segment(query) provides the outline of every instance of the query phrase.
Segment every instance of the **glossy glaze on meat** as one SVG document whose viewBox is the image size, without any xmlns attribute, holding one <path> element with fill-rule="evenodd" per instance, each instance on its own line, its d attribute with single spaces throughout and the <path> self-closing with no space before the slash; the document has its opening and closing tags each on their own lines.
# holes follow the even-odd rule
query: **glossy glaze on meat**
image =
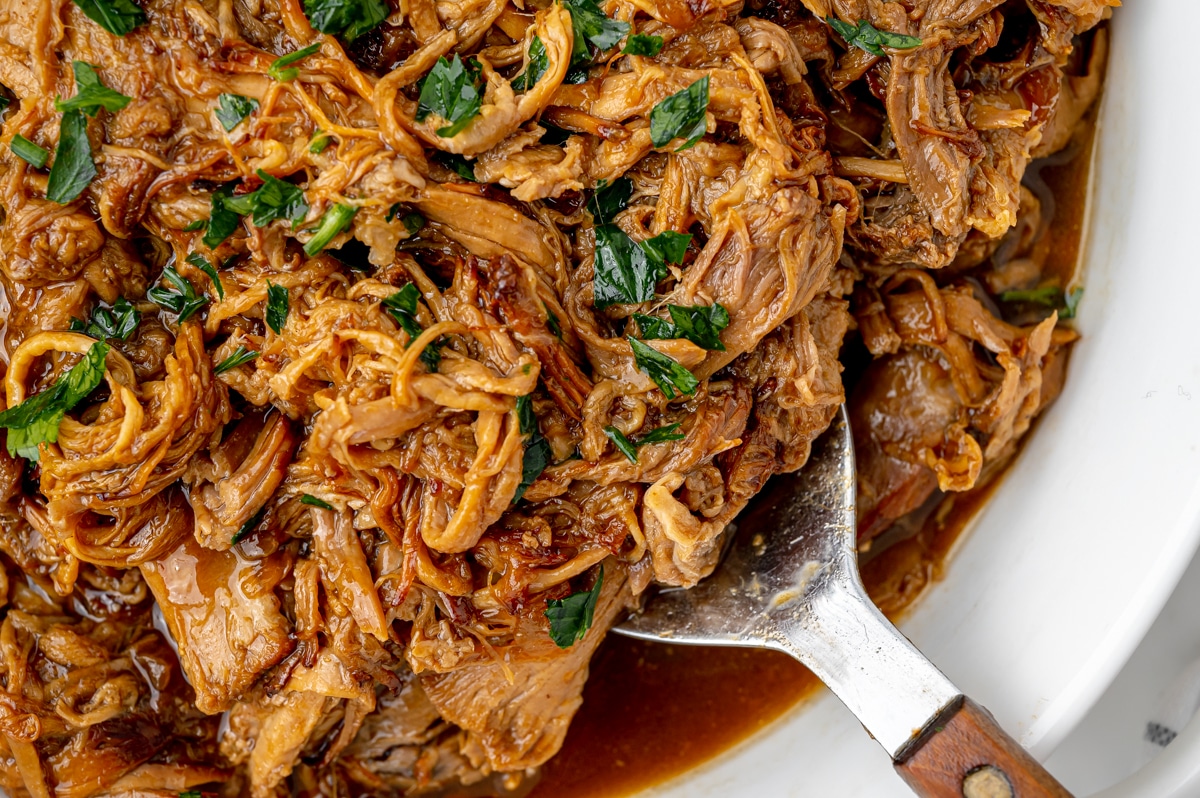
<svg viewBox="0 0 1200 798">
<path fill-rule="evenodd" d="M 0 449 L 0 654 L 0 786 L 15 796 L 173 796 L 193 788 L 227 796 L 477 794 L 520 791 L 561 745 L 603 634 L 652 584 L 690 587 L 715 567 L 727 525 L 773 474 L 800 468 L 841 402 L 849 400 L 858 448 L 863 546 L 939 492 L 968 490 L 1003 466 L 1061 386 L 1072 332 L 1060 315 L 1077 301 L 1075 276 L 1048 270 L 1043 235 L 1053 197 L 1022 184 L 1031 161 L 1067 149 L 1100 89 L 1111 0 L 606 1 L 599 10 L 664 43 L 656 56 L 623 55 L 615 45 L 578 70 L 571 4 L 410 0 L 354 41 L 315 32 L 300 0 L 147 0 L 145 22 L 123 37 L 106 31 L 70 1 L 0 1 L 0 82 L 11 99 L 2 130 L 55 152 L 63 118 L 53 99 L 77 94 L 72 61 L 84 61 L 129 104 L 85 118 L 97 175 L 73 202 L 47 200 L 48 174 L 0 146 L 0 340 L 6 408 L 47 390 L 97 342 L 71 322 L 128 300 L 142 315 L 128 339 L 110 338 L 102 385 L 69 410 L 34 462 Z M 634 243 L 667 233 L 691 235 L 686 253 L 656 283 L 653 300 L 599 306 L 595 192 L 628 177 L 633 196 L 611 221 Z M 696 389 L 670 398 L 634 356 L 646 314 L 667 321 L 666 305 L 726 309 L 719 347 L 681 337 L 647 342 L 697 379 Z M 439 116 L 419 113 L 420 80 L 456 52 L 481 64 L 481 110 L 460 132 L 445 138 Z M 212 210 L 277 178 L 302 191 L 307 210 L 294 223 L 239 218 L 226 240 L 204 244 Z M 705 131 L 692 147 L 652 144 L 653 109 L 704 77 L 709 83 Z M 551 640 L 547 607 L 600 585 L 590 630 L 565 649 Z M 879 55 L 848 44 L 825 20 L 831 17 L 917 40 Z M 185 321 L 152 299 L 171 268 L 208 301 Z M 353 208 L 349 226 L 313 256 L 301 249 L 333 206 Z M 257 109 L 229 131 L 213 112 L 223 93 L 253 99 Z M 315 43 L 291 81 L 271 74 L 276 58 Z M 682 434 L 623 453 L 613 442 L 665 428 Z M 546 61 L 533 86 L 512 85 L 530 65 L 535 36 Z M 549 464 L 522 485 L 530 448 L 540 436 Z M 395 299 L 408 285 L 419 299 L 405 317 Z M 215 366 L 246 349 L 258 355 L 224 370 Z M 522 402 L 530 401 L 537 429 L 522 428 Z M 288 297 L 285 321 L 272 321 L 280 290 Z M 200 262 L 219 269 L 220 290 Z"/>
</svg>

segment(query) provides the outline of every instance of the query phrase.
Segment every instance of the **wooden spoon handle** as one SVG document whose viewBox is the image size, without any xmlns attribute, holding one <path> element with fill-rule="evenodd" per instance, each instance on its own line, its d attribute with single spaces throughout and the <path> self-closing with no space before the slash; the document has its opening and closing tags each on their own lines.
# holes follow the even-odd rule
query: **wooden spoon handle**
<svg viewBox="0 0 1200 798">
<path fill-rule="evenodd" d="M 1071 794 L 997 724 L 988 711 L 965 697 L 905 758 L 895 763 L 896 770 L 912 789 L 923 798 L 1071 798 Z"/>
</svg>

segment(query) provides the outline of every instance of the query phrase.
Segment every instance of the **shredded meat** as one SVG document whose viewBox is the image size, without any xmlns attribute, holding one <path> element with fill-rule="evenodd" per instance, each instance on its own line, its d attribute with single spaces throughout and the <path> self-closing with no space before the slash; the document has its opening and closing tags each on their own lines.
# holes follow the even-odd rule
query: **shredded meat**
<svg viewBox="0 0 1200 798">
<path fill-rule="evenodd" d="M 604 0 L 608 24 L 640 34 L 643 55 L 577 38 L 579 5 L 488 0 L 364 0 L 346 5 L 366 30 L 318 32 L 299 1 L 143 0 L 143 19 L 121 36 L 83 11 L 111 4 L 0 0 L 0 92 L 10 101 L 0 138 L 0 367 L 6 435 L 0 464 L 0 787 L 13 797 L 170 796 L 194 789 L 225 796 L 417 795 L 516 789 L 561 748 L 598 645 L 651 585 L 691 587 L 716 567 L 729 525 L 773 475 L 799 469 L 843 402 L 850 406 L 858 458 L 860 535 L 864 547 L 944 493 L 970 490 L 999 473 L 1063 385 L 1078 280 L 1049 263 L 1044 235 L 1056 212 L 1033 159 L 1076 152 L 1103 79 L 1112 0 L 783 0 L 767 3 Z M 844 41 L 825 21 L 829 16 L 911 37 L 913 47 L 872 52 Z M 89 158 L 95 169 L 70 198 L 58 192 L 63 171 Z M 668 109 L 704 86 L 708 95 L 686 126 Z M 32 423 L 20 415 L 53 398 Z"/>
</svg>

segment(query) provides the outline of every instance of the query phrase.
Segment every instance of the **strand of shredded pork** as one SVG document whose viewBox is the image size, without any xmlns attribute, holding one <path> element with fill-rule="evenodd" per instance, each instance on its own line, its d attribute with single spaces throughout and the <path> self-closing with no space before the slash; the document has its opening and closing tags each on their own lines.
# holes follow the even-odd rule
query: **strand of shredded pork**
<svg viewBox="0 0 1200 798">
<path fill-rule="evenodd" d="M 54 153 L 62 119 L 53 99 L 77 94 L 72 61 L 86 62 L 128 105 L 84 118 L 98 174 L 74 202 L 49 201 L 47 173 L 0 146 L 4 391 L 8 408 L 49 387 L 96 342 L 70 322 L 126 299 L 142 316 L 129 338 L 111 337 L 102 386 L 69 411 L 35 462 L 0 451 L 0 787 L 15 797 L 170 796 L 200 788 L 225 795 L 411 795 L 495 782 L 510 789 L 559 750 L 603 634 L 651 584 L 692 586 L 715 566 L 725 527 L 773 474 L 798 469 L 846 396 L 840 357 L 857 351 L 851 406 L 858 451 L 863 545 L 942 491 L 967 491 L 1003 465 L 1060 387 L 1070 331 L 1051 308 L 999 298 L 1052 281 L 1035 235 L 1050 217 L 1048 197 L 1021 184 L 1030 161 L 1063 150 L 1098 92 L 1105 37 L 1089 33 L 1117 0 L 688 0 L 605 0 L 599 10 L 664 45 L 653 57 L 595 50 L 580 74 L 571 7 L 540 0 L 406 0 L 354 41 L 314 31 L 301 0 L 145 0 L 145 23 L 115 36 L 67 0 L 0 1 L 0 82 L 11 97 L 0 142 L 20 135 Z M 681 262 L 670 262 L 650 301 L 596 306 L 596 192 L 628 177 L 633 195 L 611 221 L 635 243 L 669 232 L 691 236 Z M 667 305 L 726 309 L 719 348 L 681 338 L 646 341 L 697 379 L 696 390 L 669 397 L 633 355 L 642 313 L 668 321 Z M 261 172 L 302 189 L 307 215 L 258 225 L 247 215 L 215 249 L 203 244 L 215 193 L 244 197 L 262 184 Z M 423 77 L 455 54 L 481 67 L 481 108 L 449 138 L 418 108 Z M 652 143 L 652 109 L 705 76 L 710 87 L 702 134 L 693 147 Z M 547 607 L 590 591 L 604 573 L 589 629 L 565 649 L 551 640 Z M 184 320 L 147 296 L 170 266 L 208 302 Z M 880 55 L 846 44 L 827 17 L 920 40 Z M 350 224 L 313 257 L 301 249 L 334 205 L 354 209 Z M 222 93 L 252 99 L 258 106 L 229 132 L 215 114 Z M 270 74 L 276 58 L 313 44 L 291 81 Z M 675 431 L 627 456 L 613 443 L 665 428 Z M 419 300 L 407 317 L 387 303 L 408 285 Z M 526 480 L 530 446 L 540 439 L 547 464 Z M 536 81 L 516 80 L 532 65 L 535 36 L 545 59 Z M 276 330 L 267 309 L 286 291 L 286 321 Z M 240 349 L 258 356 L 216 373 Z M 525 401 L 536 416 L 535 432 L 521 425 Z M 192 254 L 219 269 L 218 288 Z"/>
</svg>

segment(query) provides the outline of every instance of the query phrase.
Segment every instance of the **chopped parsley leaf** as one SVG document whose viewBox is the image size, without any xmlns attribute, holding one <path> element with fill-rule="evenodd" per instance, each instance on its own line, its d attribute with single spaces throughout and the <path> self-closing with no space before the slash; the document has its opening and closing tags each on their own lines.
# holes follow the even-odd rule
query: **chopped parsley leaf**
<svg viewBox="0 0 1200 798">
<path fill-rule="evenodd" d="M 92 344 L 83 358 L 47 389 L 0 413 L 0 428 L 7 429 L 6 445 L 10 455 L 19 456 L 34 462 L 38 460 L 40 443 L 56 443 L 60 424 L 66 413 L 89 395 L 104 379 L 105 359 L 110 347 L 102 341 Z"/>
<path fill-rule="evenodd" d="M 95 307 L 86 322 L 72 317 L 69 329 L 74 332 L 78 332 L 101 341 L 111 339 L 128 340 L 140 323 L 141 314 L 127 299 L 120 297 L 113 304 L 111 309 L 100 306 Z"/>
<path fill-rule="evenodd" d="M 213 373 L 218 375 L 238 367 L 252 361 L 259 356 L 259 352 L 247 349 L 240 344 L 233 353 L 218 363 L 213 369 Z"/>
<path fill-rule="evenodd" d="M 163 271 L 160 283 L 147 291 L 147 298 L 165 309 L 178 315 L 178 324 L 182 323 L 208 302 L 207 296 L 197 294 L 193 286 L 172 267 L 168 266 Z"/>
<path fill-rule="evenodd" d="M 255 99 L 232 93 L 224 93 L 218 96 L 218 105 L 214 113 L 225 131 L 230 132 L 259 107 L 259 102 Z"/>
<path fill-rule="evenodd" d="M 921 38 L 876 29 L 869 21 L 861 20 L 856 24 L 847 23 L 830 16 L 825 21 L 844 39 L 847 45 L 856 47 L 878 57 L 884 57 L 888 54 L 881 48 L 885 46 L 899 50 L 907 50 L 920 46 L 922 42 Z"/>
<path fill-rule="evenodd" d="M 383 300 L 381 304 L 387 312 L 407 334 L 409 339 L 406 344 L 406 348 L 421 335 L 423 329 L 416 318 L 417 306 L 420 294 L 415 284 L 409 283 L 393 294 Z M 439 343 L 428 344 L 419 357 L 431 373 L 436 373 L 440 362 Z"/>
<path fill-rule="evenodd" d="M 663 147 L 676 138 L 684 138 L 684 142 L 676 151 L 682 151 L 694 146 L 706 132 L 706 113 L 709 101 L 709 78 L 707 75 L 686 88 L 663 99 L 652 108 L 650 116 L 650 130 L 652 143 L 655 148 Z"/>
<path fill-rule="evenodd" d="M 529 60 L 526 69 L 511 81 L 511 86 L 514 91 L 528 91 L 538 82 L 548 69 L 549 63 L 548 56 L 544 44 L 539 37 L 535 35 L 532 40 L 529 49 Z"/>
<path fill-rule="evenodd" d="M 470 58 L 465 61 L 456 53 L 451 61 L 440 57 L 428 74 L 421 80 L 416 121 L 422 122 L 432 113 L 451 123 L 436 129 L 437 136 L 449 138 L 460 133 L 481 110 L 482 96 L 478 86 L 481 71 L 477 62 Z"/>
<path fill-rule="evenodd" d="M 340 34 L 348 41 L 352 41 L 359 36 L 377 27 L 388 15 L 390 7 L 382 0 L 305 0 L 304 9 L 312 26 L 318 31 L 328 34 Z"/>
<path fill-rule="evenodd" d="M 589 45 L 593 46 L 600 51 L 608 50 L 616 46 L 630 29 L 629 23 L 609 18 L 594 0 L 565 0 L 564 4 L 571 16 L 574 39 L 571 66 L 578 67 L 591 62 L 592 58 Z"/>
<path fill-rule="evenodd" d="M 665 44 L 662 36 L 641 34 L 633 34 L 628 38 L 625 46 L 622 50 L 622 54 L 649 57 L 657 56 Z"/>
<path fill-rule="evenodd" d="M 664 263 L 648 257 L 646 251 L 615 224 L 603 224 L 595 227 L 595 246 L 593 292 L 593 303 L 596 308 L 602 309 L 611 305 L 644 302 L 654 300 L 656 283 L 668 275 Z"/>
<path fill-rule="evenodd" d="M 552 599 L 548 601 L 545 615 L 549 621 L 551 638 L 559 648 L 566 649 L 583 639 L 593 622 L 594 613 L 602 588 L 605 570 L 601 567 L 595 583 L 590 590 L 579 592 L 562 599 Z"/>
<path fill-rule="evenodd" d="M 711 306 L 690 306 L 668 305 L 668 311 L 671 317 L 671 322 L 655 317 L 641 314 L 633 314 L 634 319 L 640 328 L 644 339 L 686 339 L 705 349 L 716 351 L 725 351 L 725 347 L 719 337 L 719 333 L 728 326 L 730 319 L 728 312 L 721 304 L 717 303 Z"/>
<path fill-rule="evenodd" d="M 286 287 L 273 284 L 269 279 L 267 285 L 267 306 L 265 316 L 267 324 L 277 335 L 281 334 L 286 324 L 290 308 L 289 293 Z"/>
<path fill-rule="evenodd" d="M 605 178 L 597 182 L 593 195 L 588 204 L 588 208 L 597 224 L 609 223 L 620 212 L 626 208 L 633 191 L 632 179 L 625 177 L 621 177 L 610 183 Z"/>
<path fill-rule="evenodd" d="M 282 219 L 292 220 L 293 229 L 303 220 L 309 209 L 302 189 L 288 182 L 275 177 L 260 169 L 255 172 L 264 183 L 252 193 L 235 196 L 224 200 L 224 208 L 242 215 L 251 215 L 253 224 L 259 228 L 275 220 Z"/>
<path fill-rule="evenodd" d="M 225 292 L 216 268 L 207 258 L 198 253 L 191 253 L 186 258 L 187 262 L 204 272 L 208 276 L 212 282 L 220 300 L 224 300 Z"/>
<path fill-rule="evenodd" d="M 635 441 L 631 440 L 615 426 L 605 426 L 604 431 L 606 436 L 612 441 L 614 445 L 630 462 L 637 463 L 637 449 L 644 445 L 684 439 L 686 435 L 677 431 L 680 425 L 678 422 L 655 429 Z"/>
<path fill-rule="evenodd" d="M 130 0 L 73 0 L 74 4 L 87 16 L 107 31 L 118 36 L 124 36 L 147 21 L 144 12 Z"/>
<path fill-rule="evenodd" d="M 63 113 L 61 121 L 59 141 L 47 183 L 46 199 L 64 205 L 77 199 L 97 175 L 87 134 L 87 121 L 82 111 L 74 110 Z"/>
<path fill-rule="evenodd" d="M 131 98 L 105 86 L 101 81 L 93 66 L 85 62 L 76 60 L 72 63 L 76 86 L 76 95 L 66 101 L 56 98 L 55 107 L 59 112 L 80 111 L 93 118 L 101 108 L 111 112 L 119 111 L 129 103 Z"/>
<path fill-rule="evenodd" d="M 669 400 L 675 399 L 677 395 L 692 395 L 697 390 L 699 382 L 691 372 L 672 358 L 636 339 L 626 336 L 632 349 L 637 367 L 647 374 Z"/>
</svg>

